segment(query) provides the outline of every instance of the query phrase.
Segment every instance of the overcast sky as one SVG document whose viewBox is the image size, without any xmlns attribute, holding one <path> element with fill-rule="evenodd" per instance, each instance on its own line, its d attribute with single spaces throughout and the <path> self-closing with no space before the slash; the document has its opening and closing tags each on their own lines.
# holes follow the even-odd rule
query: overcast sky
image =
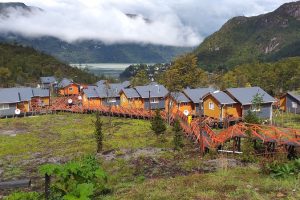
<svg viewBox="0 0 300 200">
<path fill-rule="evenodd" d="M 98 40 L 108 43 L 116 43 L 129 42 L 158 44 L 180 46 L 191 46 L 198 45 L 205 37 L 219 29 L 227 20 L 235 16 L 251 16 L 261 14 L 272 11 L 284 3 L 292 1 L 290 0 L 24 0 L 23 2 L 30 6 L 34 6 L 42 8 L 44 12 L 35 12 L 35 14 L 24 17 L 19 14 L 14 14 L 8 19 L 0 18 L 0 32 L 6 32 L 11 31 L 20 33 L 26 36 L 36 37 L 41 36 L 53 36 L 69 42 L 85 39 L 91 39 Z M 137 14 L 143 16 L 133 19 L 128 17 L 123 13 Z M 151 20 L 150 24 L 146 22 L 143 17 Z M 14 9 L 11 13 L 16 13 Z M 0 0 L 1 3 L 6 1 Z"/>
</svg>

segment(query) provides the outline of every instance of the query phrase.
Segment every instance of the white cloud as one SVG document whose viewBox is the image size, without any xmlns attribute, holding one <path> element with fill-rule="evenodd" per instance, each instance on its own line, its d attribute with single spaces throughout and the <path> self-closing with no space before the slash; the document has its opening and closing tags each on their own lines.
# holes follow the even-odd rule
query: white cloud
<svg viewBox="0 0 300 200">
<path fill-rule="evenodd" d="M 124 0 L 49 0 L 24 0 L 27 5 L 41 7 L 45 12 L 39 12 L 25 17 L 16 12 L 8 19 L 0 19 L 0 31 L 4 32 L 13 31 L 24 35 L 33 37 L 40 36 L 53 36 L 69 42 L 78 40 L 91 39 L 98 40 L 108 43 L 120 43 L 127 42 L 146 43 L 181 46 L 192 46 L 200 43 L 204 37 L 220 28 L 220 26 L 230 18 L 237 15 L 255 15 L 267 12 L 276 8 L 287 0 L 249 0 L 245 1 L 237 0 L 219 0 L 215 1 L 209 0 Z M 127 17 L 124 13 L 139 14 L 151 20 L 149 24 L 141 17 L 133 19 Z"/>
</svg>

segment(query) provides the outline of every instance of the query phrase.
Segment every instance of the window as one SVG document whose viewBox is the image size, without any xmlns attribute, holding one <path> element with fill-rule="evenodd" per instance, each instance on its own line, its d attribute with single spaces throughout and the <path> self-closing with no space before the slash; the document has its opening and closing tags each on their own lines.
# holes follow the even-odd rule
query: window
<svg viewBox="0 0 300 200">
<path fill-rule="evenodd" d="M 185 102 L 186 103 L 182 103 L 183 106 L 187 106 L 189 104 Z"/>
<path fill-rule="evenodd" d="M 9 104 L 0 104 L 0 110 L 5 110 L 9 109 Z"/>
<path fill-rule="evenodd" d="M 108 100 L 109 101 L 107 102 L 114 103 L 116 102 L 116 98 L 111 98 Z"/>
<path fill-rule="evenodd" d="M 150 101 L 150 103 L 159 103 L 159 99 L 157 98 L 151 98 Z"/>
<path fill-rule="evenodd" d="M 210 110 L 214 110 L 214 103 L 210 102 L 209 103 L 209 108 Z"/>
<path fill-rule="evenodd" d="M 292 102 L 292 108 L 297 109 L 297 107 L 298 107 L 296 102 Z"/>
<path fill-rule="evenodd" d="M 69 87 L 69 91 L 73 91 L 73 88 L 71 87 Z"/>
</svg>

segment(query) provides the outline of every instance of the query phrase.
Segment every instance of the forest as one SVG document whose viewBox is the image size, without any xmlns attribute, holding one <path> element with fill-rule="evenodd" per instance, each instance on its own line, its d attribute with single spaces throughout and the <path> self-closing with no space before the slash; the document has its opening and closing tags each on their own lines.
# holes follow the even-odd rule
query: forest
<svg viewBox="0 0 300 200">
<path fill-rule="evenodd" d="M 42 76 L 50 76 L 54 75 L 58 78 L 67 77 L 79 82 L 93 83 L 97 81 L 97 77 L 93 75 L 86 70 L 72 67 L 58 60 L 53 57 L 37 51 L 32 48 L 23 46 L 17 45 L 6 44 L 0 43 L 0 87 L 6 87 L 18 85 L 30 85 L 38 82 L 39 78 Z"/>
</svg>

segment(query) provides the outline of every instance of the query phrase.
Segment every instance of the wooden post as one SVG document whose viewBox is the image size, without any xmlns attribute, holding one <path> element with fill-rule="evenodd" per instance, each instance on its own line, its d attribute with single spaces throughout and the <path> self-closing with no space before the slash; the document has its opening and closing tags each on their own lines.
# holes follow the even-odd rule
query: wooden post
<svg viewBox="0 0 300 200">
<path fill-rule="evenodd" d="M 45 199 L 48 200 L 50 199 L 50 188 L 51 180 L 51 176 L 50 176 L 46 174 L 45 175 Z"/>
</svg>

